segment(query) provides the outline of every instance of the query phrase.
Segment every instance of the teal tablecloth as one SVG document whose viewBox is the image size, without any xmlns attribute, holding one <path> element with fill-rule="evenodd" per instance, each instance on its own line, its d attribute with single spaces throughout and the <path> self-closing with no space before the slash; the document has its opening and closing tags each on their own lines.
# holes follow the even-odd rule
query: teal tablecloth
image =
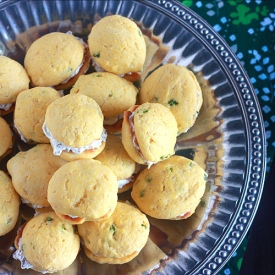
<svg viewBox="0 0 275 275">
<path fill-rule="evenodd" d="M 266 132 L 267 150 L 267 174 L 274 156 L 275 146 L 275 63 L 275 0 L 185 0 L 181 2 L 199 15 L 213 27 L 225 40 L 238 57 L 247 73 L 253 85 L 259 101 L 262 110 Z M 243 256 L 246 250 L 247 236 L 234 254 L 230 261 L 219 271 L 218 275 L 238 274 L 242 263 Z"/>
</svg>

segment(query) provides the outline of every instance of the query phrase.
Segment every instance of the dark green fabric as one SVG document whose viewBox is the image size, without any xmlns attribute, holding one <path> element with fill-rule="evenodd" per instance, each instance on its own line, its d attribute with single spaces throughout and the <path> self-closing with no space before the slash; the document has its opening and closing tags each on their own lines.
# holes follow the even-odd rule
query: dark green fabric
<svg viewBox="0 0 275 275">
<path fill-rule="evenodd" d="M 267 152 L 267 172 L 268 174 L 275 150 L 275 77 L 275 0 L 211 0 L 185 0 L 180 2 L 190 8 L 211 25 L 225 40 L 238 57 L 247 73 L 253 85 L 259 101 L 262 111 L 266 130 Z M 218 275 L 228 275 L 230 274 L 237 275 L 240 269 L 247 242 L 247 235 L 242 243 L 232 257 L 218 273 Z"/>
</svg>

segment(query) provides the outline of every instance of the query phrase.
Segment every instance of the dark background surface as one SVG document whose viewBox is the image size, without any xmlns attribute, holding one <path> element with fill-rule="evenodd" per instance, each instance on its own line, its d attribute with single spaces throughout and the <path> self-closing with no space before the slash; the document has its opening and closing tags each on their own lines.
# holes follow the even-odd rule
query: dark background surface
<svg viewBox="0 0 275 275">
<path fill-rule="evenodd" d="M 266 133 L 267 148 L 267 157 L 266 180 L 260 204 L 252 225 L 247 235 L 233 256 L 217 274 L 222 275 L 275 275 L 275 170 L 275 164 L 273 160 L 275 148 L 275 98 L 274 100 L 275 81 L 275 0 L 269 0 L 185 0 L 180 2 L 194 11 L 213 27 L 224 39 L 239 59 L 247 73 L 250 79 L 258 98 L 262 111 Z"/>
</svg>

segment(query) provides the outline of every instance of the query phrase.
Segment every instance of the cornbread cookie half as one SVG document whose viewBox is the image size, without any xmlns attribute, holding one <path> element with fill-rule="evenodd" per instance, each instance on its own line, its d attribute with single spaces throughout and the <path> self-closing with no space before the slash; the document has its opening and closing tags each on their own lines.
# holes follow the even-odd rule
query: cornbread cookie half
<svg viewBox="0 0 275 275">
<path fill-rule="evenodd" d="M 152 217 L 159 219 L 167 219 L 176 220 L 185 219 L 189 217 L 193 214 L 201 199 L 204 193 L 206 184 L 207 174 L 198 164 L 191 160 L 184 157 L 175 155 L 166 160 L 155 165 L 148 169 L 142 171 L 137 178 L 133 186 L 131 196 L 141 211 Z"/>
<path fill-rule="evenodd" d="M 188 131 L 193 126 L 201 108 L 203 101 L 201 88 L 193 72 L 185 67 L 174 64 L 167 64 L 158 68 L 147 77 L 141 86 L 139 97 L 141 103 L 150 102 L 157 102 L 169 108 L 176 118 L 178 126 L 178 134 Z"/>
<path fill-rule="evenodd" d="M 46 111 L 45 120 L 43 126 L 43 130 L 45 134 L 49 139 L 55 155 L 59 155 L 63 158 L 69 161 L 84 158 L 92 158 L 99 154 L 104 148 L 107 135 L 106 131 L 103 126 L 103 115 L 101 109 L 94 99 L 82 94 L 69 94 L 56 100 L 49 105 Z"/>
<path fill-rule="evenodd" d="M 112 215 L 117 203 L 117 194 L 118 190 L 117 179 L 115 175 L 110 168 L 96 160 L 75 160 L 67 163 L 57 170 L 49 181 L 48 192 L 48 201 L 53 209 L 60 218 L 68 222 L 75 224 L 83 223 L 85 221 L 106 219 Z"/>
<path fill-rule="evenodd" d="M 49 139 L 45 135 L 42 128 L 45 118 L 47 108 L 52 102 L 61 97 L 59 93 L 55 89 L 48 87 L 36 87 L 24 91 L 19 94 L 16 100 L 15 108 L 14 113 L 14 126 L 17 132 L 20 136 L 23 141 L 27 143 L 33 142 L 38 143 L 49 143 Z"/>
<path fill-rule="evenodd" d="M 138 91 L 132 82 L 126 80 L 118 76 L 111 73 L 105 72 L 96 72 L 89 74 L 80 76 L 79 78 L 72 88 L 70 92 L 72 94 L 78 93 L 87 95 L 92 98 L 97 102 L 101 109 L 104 116 L 104 126 L 108 132 L 108 128 L 113 129 L 113 127 L 118 121 L 123 119 L 123 112 L 135 104 Z"/>
<path fill-rule="evenodd" d="M 94 25 L 88 37 L 88 41 L 91 57 L 96 64 L 104 70 L 118 75 L 137 72 L 141 72 L 146 56 L 146 44 L 141 31 L 135 22 L 125 17 L 118 15 L 111 15 L 101 19 L 101 20 Z"/>
<path fill-rule="evenodd" d="M 13 105 L 19 93 L 24 90 L 29 88 L 30 79 L 29 78 L 26 71 L 22 65 L 16 61 L 8 57 L 0 55 L 0 84 L 1 82 L 0 89 L 0 115 L 6 114 L 13 110 Z"/>
<path fill-rule="evenodd" d="M 137 166 L 136 162 L 129 156 L 123 145 L 120 137 L 115 135 L 108 135 L 106 142 L 106 145 L 103 151 L 94 159 L 99 160 L 102 164 L 106 165 L 113 171 L 117 178 L 118 188 L 118 193 L 121 193 L 130 189 L 133 183 L 136 176 L 135 174 Z"/>
<path fill-rule="evenodd" d="M 6 234 L 12 230 L 15 226 L 18 218 L 20 202 L 19 196 L 15 190 L 9 177 L 5 172 L 0 170 L 0 188 L 1 192 L 0 201 L 0 236 L 2 236 Z"/>
<path fill-rule="evenodd" d="M 1 117 L 0 118 L 0 130 L 1 128 L 0 135 L 0 160 L 8 154 L 12 147 L 13 143 L 12 137 L 12 133 L 10 128 L 6 120 Z"/>
<path fill-rule="evenodd" d="M 12 183 L 15 189 L 21 197 L 22 201 L 23 202 L 34 208 L 49 207 L 50 205 L 48 201 L 47 196 L 48 185 L 49 181 L 56 170 L 66 163 L 65 160 L 57 156 L 53 155 L 51 145 L 49 144 L 39 144 L 25 152 L 19 152 L 9 160 L 7 164 L 7 168 L 12 178 Z"/>
<path fill-rule="evenodd" d="M 89 66 L 89 58 L 87 63 L 84 58 L 85 52 L 85 44 L 82 40 L 78 39 L 71 33 L 52 32 L 44 35 L 32 43 L 26 54 L 24 62 L 24 66 L 31 80 L 32 85 L 35 86 L 50 87 L 59 85 L 58 89 L 59 90 L 63 88 L 60 84 L 65 84 L 80 71 L 83 73 L 87 70 L 82 71 L 83 65 L 87 66 L 86 70 Z M 70 83 L 71 86 L 74 83 Z M 77 78 L 75 78 L 75 82 Z"/>
<path fill-rule="evenodd" d="M 125 149 L 133 160 L 140 164 L 144 164 L 150 167 L 151 165 L 168 158 L 175 153 L 174 148 L 176 143 L 177 133 L 177 123 L 175 117 L 169 109 L 161 104 L 157 103 L 144 103 L 141 105 L 136 105 L 124 112 L 124 118 L 122 126 L 122 142 Z"/>
<path fill-rule="evenodd" d="M 65 222 L 58 217 L 53 210 L 49 212 L 42 213 L 34 217 L 30 220 L 18 231 L 18 235 L 15 242 L 16 251 L 13 255 L 13 258 L 21 261 L 21 269 L 32 269 L 44 273 L 53 273 L 64 269 L 70 266 L 75 260 L 78 254 L 80 246 L 80 239 L 74 226 Z"/>
<path fill-rule="evenodd" d="M 150 226 L 147 217 L 137 208 L 127 203 L 118 202 L 115 211 L 109 219 L 98 222 L 86 222 L 78 226 L 78 232 L 84 243 L 85 252 L 88 258 L 98 263 L 118 264 L 122 264 L 130 261 L 137 256 L 146 243 L 148 239 Z"/>
</svg>

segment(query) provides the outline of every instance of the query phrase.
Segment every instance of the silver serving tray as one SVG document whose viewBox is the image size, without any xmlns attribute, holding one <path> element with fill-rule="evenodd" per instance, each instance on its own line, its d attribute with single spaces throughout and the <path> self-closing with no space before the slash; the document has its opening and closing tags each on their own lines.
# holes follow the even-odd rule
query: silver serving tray
<svg viewBox="0 0 275 275">
<path fill-rule="evenodd" d="M 151 219 L 151 231 L 149 241 L 138 257 L 128 264 L 120 265 L 101 265 L 93 263 L 87 259 L 82 251 L 71 269 L 57 274 L 201 274 L 216 274 L 232 255 L 244 238 L 254 218 L 262 194 L 266 162 L 264 126 L 258 100 L 247 75 L 238 59 L 223 39 L 201 18 L 191 10 L 176 1 L 155 0 L 137 1 L 22 1 L 1 1 L 0 6 L 0 54 L 9 56 L 23 63 L 25 52 L 34 40 L 49 32 L 58 31 L 65 32 L 70 31 L 85 39 L 94 23 L 101 18 L 110 14 L 119 14 L 131 18 L 139 25 L 147 39 L 149 54 L 141 81 L 155 68 L 169 62 L 185 66 L 194 72 L 202 86 L 204 102 L 203 107 L 194 126 L 186 133 L 178 137 L 176 152 L 194 160 L 204 168 L 209 175 L 205 194 L 194 215 L 186 220 L 178 221 L 167 221 Z M 21 270 L 20 265 L 10 257 L 0 263 L 0 274 L 40 274 L 29 270 Z M 126 199 L 129 194 L 125 194 L 123 198 Z M 5 239 L 1 236 L 0 243 Z"/>
</svg>

